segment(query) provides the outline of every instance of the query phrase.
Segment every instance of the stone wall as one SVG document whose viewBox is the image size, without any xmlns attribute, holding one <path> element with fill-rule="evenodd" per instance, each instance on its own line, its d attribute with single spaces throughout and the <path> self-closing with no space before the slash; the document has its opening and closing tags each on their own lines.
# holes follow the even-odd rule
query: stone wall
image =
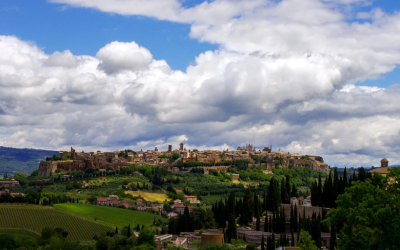
<svg viewBox="0 0 400 250">
<path fill-rule="evenodd" d="M 210 244 L 223 245 L 224 243 L 224 234 L 220 233 L 203 233 L 201 236 L 201 247 L 204 247 L 202 246 Z"/>
</svg>

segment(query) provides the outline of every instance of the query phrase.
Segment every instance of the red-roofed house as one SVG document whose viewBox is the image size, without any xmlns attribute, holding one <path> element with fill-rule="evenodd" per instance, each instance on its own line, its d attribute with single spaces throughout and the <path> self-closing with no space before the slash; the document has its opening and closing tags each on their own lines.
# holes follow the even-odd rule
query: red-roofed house
<svg viewBox="0 0 400 250">
<path fill-rule="evenodd" d="M 109 205 L 115 207 L 117 207 L 119 204 L 119 202 L 114 200 L 110 200 L 112 201 L 109 201 Z"/>
<path fill-rule="evenodd" d="M 109 199 L 107 198 L 97 198 L 96 200 L 96 204 L 99 205 L 104 205 L 108 206 L 109 204 Z"/>
</svg>

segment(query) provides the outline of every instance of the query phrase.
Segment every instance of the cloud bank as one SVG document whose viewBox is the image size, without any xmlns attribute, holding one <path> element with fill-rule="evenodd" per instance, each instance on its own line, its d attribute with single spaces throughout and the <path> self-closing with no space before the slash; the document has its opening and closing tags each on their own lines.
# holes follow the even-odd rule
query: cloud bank
<svg viewBox="0 0 400 250">
<path fill-rule="evenodd" d="M 333 1 L 303 0 L 265 1 L 214 1 L 187 8 L 178 1 L 113 1 L 112 5 L 107 1 L 65 0 L 52 0 L 55 2 L 126 15 L 144 15 L 160 19 L 191 24 L 191 37 L 203 41 L 220 44 L 220 50 L 205 52 L 197 56 L 194 64 L 189 66 L 185 72 L 172 70 L 165 60 L 154 60 L 150 51 L 134 42 L 126 43 L 115 41 L 100 48 L 96 56 L 74 55 L 69 50 L 48 55 L 31 42 L 24 41 L 12 36 L 0 36 L 0 143 L 7 146 L 64 149 L 71 145 L 86 150 L 129 148 L 136 149 L 157 147 L 166 148 L 167 144 L 177 144 L 183 141 L 191 148 L 234 148 L 248 141 L 259 147 L 271 145 L 284 151 L 323 155 L 328 164 L 342 166 L 379 165 L 379 158 L 386 157 L 393 163 L 398 163 L 400 112 L 398 102 L 400 95 L 399 86 L 392 86 L 387 89 L 353 85 L 359 81 L 377 77 L 393 70 L 400 62 L 400 13 L 389 14 L 376 9 L 363 16 L 365 21 L 348 21 L 349 15 L 358 15 L 353 9 L 370 2 L 353 0 Z"/>
</svg>

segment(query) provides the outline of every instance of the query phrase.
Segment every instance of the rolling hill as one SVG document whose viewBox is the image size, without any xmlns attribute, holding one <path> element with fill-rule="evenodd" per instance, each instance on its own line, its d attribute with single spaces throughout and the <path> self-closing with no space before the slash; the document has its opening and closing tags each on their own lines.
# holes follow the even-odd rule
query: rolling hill
<svg viewBox="0 0 400 250">
<path fill-rule="evenodd" d="M 33 205 L 0 205 L 0 228 L 17 229 L 27 230 L 39 234 L 44 227 L 58 228 L 62 228 L 69 233 L 67 239 L 72 241 L 83 240 L 91 240 L 95 235 L 99 236 L 107 232 L 114 231 L 112 227 L 79 217 L 71 214 L 48 207 Z"/>
<path fill-rule="evenodd" d="M 8 174 L 13 173 L 13 174 L 21 172 L 21 173 L 30 174 L 39 167 L 39 162 L 45 160 L 46 156 L 51 156 L 60 152 L 56 151 L 49 150 L 27 149 L 21 149 L 5 147 L 0 146 L 0 174 Z"/>
</svg>

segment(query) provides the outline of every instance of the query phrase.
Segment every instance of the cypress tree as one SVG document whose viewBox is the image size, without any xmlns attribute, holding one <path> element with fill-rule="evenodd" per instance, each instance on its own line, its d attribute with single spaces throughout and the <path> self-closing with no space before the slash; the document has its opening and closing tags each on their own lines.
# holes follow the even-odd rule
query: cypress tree
<svg viewBox="0 0 400 250">
<path fill-rule="evenodd" d="M 290 199 L 292 194 L 291 193 L 290 177 L 288 174 L 286 177 L 286 189 L 288 200 L 287 199 L 289 205 L 290 202 Z"/>
<path fill-rule="evenodd" d="M 343 174 L 343 192 L 345 188 L 348 187 L 348 183 L 347 179 L 348 181 L 347 176 L 347 168 L 345 167 Z"/>
<path fill-rule="evenodd" d="M 131 235 L 131 228 L 129 223 L 128 228 L 127 237 L 129 238 Z"/>
<path fill-rule="evenodd" d="M 236 202 L 235 193 L 233 192 L 231 192 L 229 197 L 228 200 L 228 212 L 229 216 L 230 214 L 234 215 L 235 218 L 236 216 L 235 210 Z"/>
<path fill-rule="evenodd" d="M 140 224 L 138 223 L 136 228 L 136 232 L 140 232 Z"/>
<path fill-rule="evenodd" d="M 285 178 L 282 178 L 281 185 L 281 201 L 283 204 L 287 204 L 287 192 L 285 184 Z"/>
<path fill-rule="evenodd" d="M 268 232 L 268 223 L 269 225 L 268 220 L 268 216 L 266 215 L 264 223 L 264 232 Z"/>
<path fill-rule="evenodd" d="M 254 217 L 257 217 L 255 218 L 259 217 L 259 202 L 258 197 L 256 193 L 254 193 Z"/>
<path fill-rule="evenodd" d="M 312 206 L 318 206 L 317 202 L 318 198 L 318 190 L 317 183 L 315 180 L 312 184 L 311 191 L 311 202 Z"/>
<path fill-rule="evenodd" d="M 269 237 L 267 237 L 267 250 L 271 250 L 271 238 Z"/>
<path fill-rule="evenodd" d="M 295 204 L 294 213 L 294 226 L 293 230 L 296 232 L 298 229 L 298 215 L 297 204 Z"/>
<path fill-rule="evenodd" d="M 264 212 L 267 208 L 267 197 L 266 193 L 264 193 L 262 207 L 262 212 Z"/>
<path fill-rule="evenodd" d="M 298 197 L 299 195 L 298 194 L 296 185 L 293 183 L 292 188 L 292 192 L 291 193 L 292 197 Z"/>
<path fill-rule="evenodd" d="M 336 245 L 336 229 L 334 225 L 332 225 L 331 228 L 331 233 L 330 244 L 329 248 L 331 249 L 335 249 Z"/>
<path fill-rule="evenodd" d="M 336 202 L 339 192 L 339 183 L 337 169 L 336 167 L 334 170 L 333 184 L 332 193 L 332 207 L 336 207 Z"/>
<path fill-rule="evenodd" d="M 272 232 L 273 230 L 272 223 L 272 219 L 270 218 L 267 220 L 269 221 L 268 226 L 268 232 Z"/>
<path fill-rule="evenodd" d="M 271 247 L 271 249 L 276 249 L 276 244 L 275 235 L 273 231 L 272 235 L 271 244 L 272 242 Z"/>
<path fill-rule="evenodd" d="M 276 216 L 274 211 L 273 215 L 272 224 L 272 232 L 275 232 L 276 230 Z"/>
<path fill-rule="evenodd" d="M 294 225 L 294 220 L 293 222 L 294 217 L 293 210 L 293 206 L 291 203 L 290 210 L 290 229 L 292 232 Z"/>
<path fill-rule="evenodd" d="M 365 170 L 362 166 L 359 170 L 358 176 L 358 180 L 363 181 L 365 180 L 366 176 Z"/>
<path fill-rule="evenodd" d="M 327 203 L 329 204 L 329 208 L 332 208 L 333 206 L 334 201 L 332 200 L 334 199 L 332 194 L 333 189 L 332 184 L 332 176 L 331 171 L 328 176 L 327 187 L 326 196 L 327 194 Z"/>
<path fill-rule="evenodd" d="M 318 206 L 322 206 L 323 205 L 323 201 L 322 196 L 323 195 L 322 190 L 322 185 L 321 174 L 319 171 L 318 184 L 318 189 L 317 196 L 318 194 L 317 201 Z"/>
<path fill-rule="evenodd" d="M 116 226 L 115 234 L 118 234 L 118 228 Z"/>
<path fill-rule="evenodd" d="M 293 230 L 291 233 L 291 246 L 294 247 L 295 245 L 295 240 Z"/>
<path fill-rule="evenodd" d="M 256 231 L 260 231 L 261 227 L 260 216 L 257 216 L 256 221 Z"/>
<path fill-rule="evenodd" d="M 247 242 L 246 235 L 244 233 L 242 240 L 245 242 Z"/>
<path fill-rule="evenodd" d="M 267 209 L 272 212 L 273 212 L 277 211 L 280 205 L 281 201 L 281 199 L 279 189 L 279 184 L 276 178 L 274 177 L 273 176 L 270 182 L 270 185 L 268 189 L 267 200 Z"/>
<path fill-rule="evenodd" d="M 247 188 L 243 199 L 243 209 L 241 219 L 242 224 L 249 225 L 247 224 L 252 223 L 253 214 L 254 210 L 254 199 L 252 194 L 250 188 Z"/>
<path fill-rule="evenodd" d="M 264 234 L 262 235 L 261 244 L 261 250 L 265 250 L 265 243 Z"/>
<path fill-rule="evenodd" d="M 232 213 L 229 217 L 228 224 L 228 228 L 226 233 L 228 242 L 231 243 L 231 240 L 234 239 L 236 240 L 237 238 L 237 231 L 235 219 Z"/>
<path fill-rule="evenodd" d="M 285 212 L 284 208 L 282 208 L 281 213 L 280 220 L 281 218 L 281 233 L 284 232 L 285 234 L 286 230 L 286 219 Z"/>
</svg>

